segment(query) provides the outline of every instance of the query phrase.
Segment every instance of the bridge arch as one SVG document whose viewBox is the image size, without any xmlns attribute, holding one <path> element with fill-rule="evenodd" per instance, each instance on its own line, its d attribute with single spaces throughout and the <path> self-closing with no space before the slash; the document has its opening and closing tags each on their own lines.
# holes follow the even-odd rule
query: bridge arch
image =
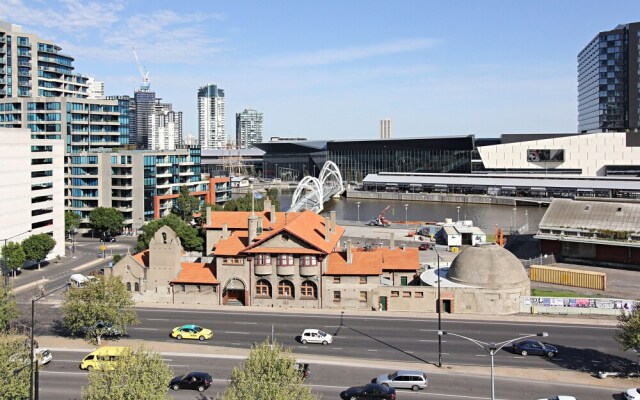
<svg viewBox="0 0 640 400">
<path fill-rule="evenodd" d="M 332 161 L 327 161 L 323 166 L 320 172 L 319 179 L 321 184 L 324 189 L 329 181 L 329 183 L 337 188 L 337 193 L 342 193 L 344 190 L 343 181 L 340 170 L 336 164 Z"/>
<path fill-rule="evenodd" d="M 323 206 L 324 199 L 323 186 L 318 178 L 310 176 L 305 176 L 298 184 L 294 192 L 292 199 L 292 205 L 296 205 L 307 192 L 311 192 L 311 198 L 320 208 L 318 212 L 322 210 Z"/>
</svg>

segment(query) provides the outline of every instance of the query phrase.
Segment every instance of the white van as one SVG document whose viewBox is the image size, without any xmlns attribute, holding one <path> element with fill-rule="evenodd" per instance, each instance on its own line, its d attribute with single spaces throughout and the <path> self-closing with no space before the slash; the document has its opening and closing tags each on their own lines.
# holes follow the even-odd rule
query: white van
<svg viewBox="0 0 640 400">
<path fill-rule="evenodd" d="M 79 288 L 84 287 L 84 285 L 92 279 L 95 279 L 95 277 L 88 277 L 81 274 L 72 274 L 70 277 L 70 282 L 73 287 L 75 287 Z"/>
</svg>

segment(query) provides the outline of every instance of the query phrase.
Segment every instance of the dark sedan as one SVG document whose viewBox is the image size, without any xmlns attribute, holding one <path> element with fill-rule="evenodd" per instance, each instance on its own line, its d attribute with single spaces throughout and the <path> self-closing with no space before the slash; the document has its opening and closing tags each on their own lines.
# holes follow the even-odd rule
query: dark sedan
<svg viewBox="0 0 640 400">
<path fill-rule="evenodd" d="M 192 372 L 188 374 L 183 376 L 178 376 L 172 379 L 169 385 L 170 388 L 174 390 L 185 389 L 197 390 L 200 392 L 202 392 L 211 386 L 212 381 L 212 377 L 209 373 L 199 372 Z"/>
<path fill-rule="evenodd" d="M 396 400 L 396 393 L 395 389 L 378 384 L 371 383 L 364 386 L 352 387 L 344 391 L 340 395 L 342 399 L 347 400 L 374 399 L 383 399 Z"/>
<path fill-rule="evenodd" d="M 534 340 L 524 340 L 524 341 L 513 343 L 511 348 L 514 353 L 519 354 L 523 356 L 529 355 L 542 355 L 551 358 L 555 357 L 558 353 L 558 349 L 554 346 Z"/>
</svg>

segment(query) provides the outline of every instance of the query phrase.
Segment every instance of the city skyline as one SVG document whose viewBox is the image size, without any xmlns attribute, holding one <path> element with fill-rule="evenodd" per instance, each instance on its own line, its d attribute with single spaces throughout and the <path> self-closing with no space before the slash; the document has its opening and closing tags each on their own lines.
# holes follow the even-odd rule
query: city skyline
<svg viewBox="0 0 640 400">
<path fill-rule="evenodd" d="M 132 95 L 142 81 L 131 50 L 134 45 L 151 79 L 151 89 L 184 113 L 184 135 L 197 135 L 198 127 L 196 90 L 205 82 L 215 82 L 225 89 L 228 112 L 236 114 L 246 108 L 258 109 L 265 114 L 264 137 L 301 135 L 312 139 L 349 137 L 355 139 L 377 138 L 380 119 L 388 117 L 394 121 L 394 137 L 429 137 L 470 133 L 483 137 L 515 132 L 577 132 L 577 54 L 594 36 L 619 24 L 640 20 L 634 1 L 617 1 L 615 7 L 598 7 L 598 13 L 587 12 L 600 3 L 579 1 L 514 4 L 496 1 L 471 4 L 460 2 L 449 5 L 409 1 L 398 4 L 372 1 L 365 10 L 357 4 L 331 2 L 315 5 L 282 2 L 275 5 L 247 2 L 210 5 L 205 2 L 189 2 L 189 12 L 167 1 L 150 3 L 58 1 L 29 3 L 19 0 L 0 3 L 0 18 L 62 46 L 63 52 L 75 58 L 76 71 L 105 83 L 105 95 Z"/>
</svg>

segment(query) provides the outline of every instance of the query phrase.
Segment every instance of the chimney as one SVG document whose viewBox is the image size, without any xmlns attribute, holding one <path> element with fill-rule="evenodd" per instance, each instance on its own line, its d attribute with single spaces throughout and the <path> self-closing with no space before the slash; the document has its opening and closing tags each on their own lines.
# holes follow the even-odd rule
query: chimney
<svg viewBox="0 0 640 400">
<path fill-rule="evenodd" d="M 266 212 L 270 210 L 271 206 L 271 202 L 269 198 L 265 196 L 263 206 L 263 210 Z"/>
<path fill-rule="evenodd" d="M 259 217 L 254 214 L 248 217 L 248 245 L 251 245 L 253 241 L 256 237 L 257 236 L 258 224 Z"/>
<path fill-rule="evenodd" d="M 350 238 L 347 242 L 346 249 L 346 260 L 347 264 L 352 264 L 352 258 L 353 258 L 351 241 Z"/>
<path fill-rule="evenodd" d="M 270 221 L 273 225 L 276 221 L 276 209 L 275 204 L 271 204 L 270 207 Z"/>
<path fill-rule="evenodd" d="M 331 232 L 336 232 L 336 211 L 330 211 L 331 227 Z"/>
<path fill-rule="evenodd" d="M 395 248 L 395 232 L 390 232 L 390 246 L 389 246 L 391 250 L 394 250 Z"/>
<path fill-rule="evenodd" d="M 331 239 L 329 239 L 330 229 L 330 221 L 328 217 L 326 217 L 325 220 L 325 239 L 327 242 Z"/>
<path fill-rule="evenodd" d="M 211 207 L 207 207 L 206 210 L 206 225 L 209 226 L 211 225 Z"/>
<path fill-rule="evenodd" d="M 229 234 L 228 233 L 228 226 L 226 222 L 222 224 L 222 238 L 224 239 L 228 238 Z"/>
</svg>

